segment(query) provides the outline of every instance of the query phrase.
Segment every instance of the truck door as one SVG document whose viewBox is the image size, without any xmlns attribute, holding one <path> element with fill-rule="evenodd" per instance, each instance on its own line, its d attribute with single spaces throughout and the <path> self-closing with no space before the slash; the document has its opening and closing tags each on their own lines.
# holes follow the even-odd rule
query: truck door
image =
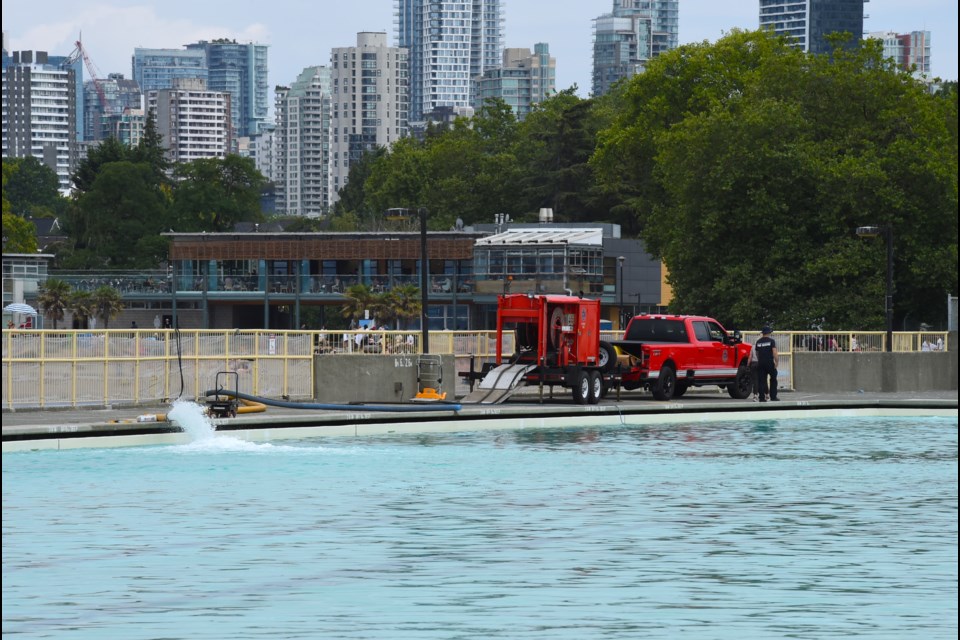
<svg viewBox="0 0 960 640">
<path fill-rule="evenodd" d="M 697 344 L 696 348 L 697 352 L 696 375 L 697 379 L 712 378 L 721 375 L 722 363 L 721 357 L 723 349 L 723 332 L 720 326 L 702 319 L 693 321 L 695 337 Z"/>
<path fill-rule="evenodd" d="M 718 323 L 712 321 L 707 324 L 712 338 L 716 338 L 715 347 L 715 353 L 717 360 L 718 371 L 724 376 L 736 376 L 737 368 L 737 349 L 735 345 L 731 345 L 726 342 L 728 334 Z"/>
</svg>

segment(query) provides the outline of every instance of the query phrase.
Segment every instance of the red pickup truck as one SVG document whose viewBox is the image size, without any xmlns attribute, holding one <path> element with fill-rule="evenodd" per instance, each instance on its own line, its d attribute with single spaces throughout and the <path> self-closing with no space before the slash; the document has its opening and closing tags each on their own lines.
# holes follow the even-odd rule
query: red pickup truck
<svg viewBox="0 0 960 640">
<path fill-rule="evenodd" d="M 626 328 L 624 339 L 611 343 L 623 353 L 628 354 L 628 365 L 622 369 L 621 383 L 625 389 L 649 388 L 656 400 L 666 400 L 681 396 L 692 386 L 716 385 L 726 389 L 733 399 L 746 399 L 752 391 L 752 380 L 749 368 L 750 345 L 742 342 L 739 332 L 728 333 L 715 319 L 701 316 L 661 315 L 639 315 L 632 318 Z"/>
</svg>

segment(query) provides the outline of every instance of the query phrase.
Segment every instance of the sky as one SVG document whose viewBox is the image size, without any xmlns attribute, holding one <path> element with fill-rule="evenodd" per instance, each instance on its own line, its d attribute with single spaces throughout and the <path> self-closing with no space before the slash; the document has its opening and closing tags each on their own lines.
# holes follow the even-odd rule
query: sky
<svg viewBox="0 0 960 640">
<path fill-rule="evenodd" d="M 393 15 L 394 0 L 273 0 L 198 0 L 43 0 L 37 4 L 23 0 L 2 0 L 3 29 L 9 50 L 44 50 L 54 55 L 69 55 L 79 37 L 101 78 L 114 71 L 131 78 L 131 58 L 134 47 L 175 48 L 204 39 L 227 38 L 269 45 L 269 86 L 291 84 L 306 66 L 329 64 L 330 49 L 355 45 L 358 31 L 386 31 L 390 43 L 395 45 Z M 532 48 L 537 42 L 547 42 L 557 65 L 557 90 L 577 86 L 580 95 L 586 97 L 590 91 L 592 19 L 611 11 L 613 0 L 505 0 L 504 46 Z M 890 31 L 901 33 L 928 29 L 931 33 L 933 75 L 946 80 L 957 80 L 957 0 L 870 0 L 865 6 L 865 32 Z M 758 0 L 680 0 L 679 43 L 714 41 L 734 28 L 752 30 L 758 27 Z"/>
</svg>

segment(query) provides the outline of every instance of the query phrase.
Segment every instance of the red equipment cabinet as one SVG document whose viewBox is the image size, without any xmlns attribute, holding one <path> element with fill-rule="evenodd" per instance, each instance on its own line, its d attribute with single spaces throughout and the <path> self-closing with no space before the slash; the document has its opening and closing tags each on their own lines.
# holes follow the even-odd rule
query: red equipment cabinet
<svg viewBox="0 0 960 640">
<path fill-rule="evenodd" d="M 463 375 L 471 380 L 471 392 L 462 402 L 496 403 L 504 400 L 523 384 L 562 386 L 571 389 L 575 403 L 597 403 L 615 381 L 610 373 L 616 365 L 616 352 L 610 344 L 600 341 L 600 301 L 570 296 L 520 294 L 501 295 L 498 300 L 496 361 L 483 367 L 479 374 L 472 370 Z M 503 354 L 503 335 L 511 330 L 515 333 L 516 347 L 514 354 Z M 477 379 L 481 380 L 479 389 L 474 390 L 472 384 Z"/>
<path fill-rule="evenodd" d="M 503 364 L 502 335 L 505 328 L 512 328 L 516 330 L 519 360 L 563 368 L 576 365 L 592 367 L 600 367 L 600 333 L 599 329 L 600 301 L 569 296 L 540 296 L 515 294 L 499 296 L 497 320 L 497 345 L 496 364 Z"/>
</svg>

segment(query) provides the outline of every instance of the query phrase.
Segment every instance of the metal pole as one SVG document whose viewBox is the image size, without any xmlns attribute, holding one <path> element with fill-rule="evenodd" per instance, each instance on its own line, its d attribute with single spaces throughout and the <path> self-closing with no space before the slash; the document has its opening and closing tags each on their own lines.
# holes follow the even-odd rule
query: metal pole
<svg viewBox="0 0 960 640">
<path fill-rule="evenodd" d="M 421 320 L 422 342 L 421 352 L 425 355 L 429 353 L 428 305 L 428 276 L 429 264 L 427 252 L 427 220 L 428 210 L 424 207 L 420 207 L 418 211 L 420 218 L 420 242 L 421 264 Z"/>
<path fill-rule="evenodd" d="M 620 255 L 617 259 L 619 267 L 619 281 L 618 285 L 619 291 L 619 318 L 618 329 L 622 330 L 624 326 L 624 276 L 623 278 L 625 257 Z"/>
<path fill-rule="evenodd" d="M 887 267 L 885 308 L 886 320 L 886 352 L 893 352 L 893 291 L 894 287 L 893 270 L 893 239 L 892 226 L 889 225 L 885 227 L 885 235 L 887 246 Z"/>
</svg>

